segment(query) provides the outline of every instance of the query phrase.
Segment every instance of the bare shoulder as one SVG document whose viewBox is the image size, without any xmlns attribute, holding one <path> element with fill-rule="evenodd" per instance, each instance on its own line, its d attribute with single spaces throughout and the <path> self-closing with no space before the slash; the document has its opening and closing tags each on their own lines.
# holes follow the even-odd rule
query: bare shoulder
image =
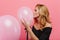
<svg viewBox="0 0 60 40">
<path fill-rule="evenodd" d="M 45 27 L 51 27 L 53 26 L 49 23 L 46 23 Z"/>
</svg>

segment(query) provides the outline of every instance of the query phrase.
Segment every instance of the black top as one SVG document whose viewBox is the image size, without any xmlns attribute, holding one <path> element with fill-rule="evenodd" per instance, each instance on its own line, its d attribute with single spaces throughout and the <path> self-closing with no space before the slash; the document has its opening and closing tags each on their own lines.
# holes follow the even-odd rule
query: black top
<svg viewBox="0 0 60 40">
<path fill-rule="evenodd" d="M 42 30 L 37 30 L 33 27 L 35 26 L 33 26 L 32 30 L 34 34 L 38 37 L 39 40 L 49 40 L 49 38 L 52 28 L 51 27 L 47 27 Z"/>
</svg>

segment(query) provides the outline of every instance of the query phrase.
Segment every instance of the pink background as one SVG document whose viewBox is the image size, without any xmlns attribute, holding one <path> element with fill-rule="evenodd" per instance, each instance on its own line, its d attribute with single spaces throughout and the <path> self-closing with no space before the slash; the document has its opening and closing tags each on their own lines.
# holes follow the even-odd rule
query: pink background
<svg viewBox="0 0 60 40">
<path fill-rule="evenodd" d="M 15 17 L 17 18 L 15 19 L 18 19 L 17 14 L 18 9 L 23 6 L 26 6 L 32 9 L 33 10 L 35 5 L 38 3 L 43 4 L 47 6 L 49 10 L 52 23 L 52 29 L 53 27 L 52 32 L 50 36 L 50 40 L 60 40 L 60 0 L 0 0 L 0 16 L 7 15 L 11 15 Z M 26 38 L 26 34 L 24 33 L 26 33 L 23 26 L 22 28 L 21 26 L 21 33 L 20 40 L 25 40 Z"/>
</svg>

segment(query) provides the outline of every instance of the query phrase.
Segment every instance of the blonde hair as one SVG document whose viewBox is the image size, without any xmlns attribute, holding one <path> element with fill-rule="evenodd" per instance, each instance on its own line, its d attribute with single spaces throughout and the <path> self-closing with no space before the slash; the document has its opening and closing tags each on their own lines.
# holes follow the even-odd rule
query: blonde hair
<svg viewBox="0 0 60 40">
<path fill-rule="evenodd" d="M 49 15 L 49 12 L 46 6 L 41 4 L 38 4 L 34 7 L 38 7 L 38 9 L 42 9 L 42 10 L 44 13 L 45 14 L 41 16 L 45 17 L 43 18 L 42 19 L 47 22 L 50 23 L 51 23 Z M 45 25 L 44 23 L 43 25 Z M 44 19 L 45 19 L 46 20 L 44 20 Z"/>
</svg>

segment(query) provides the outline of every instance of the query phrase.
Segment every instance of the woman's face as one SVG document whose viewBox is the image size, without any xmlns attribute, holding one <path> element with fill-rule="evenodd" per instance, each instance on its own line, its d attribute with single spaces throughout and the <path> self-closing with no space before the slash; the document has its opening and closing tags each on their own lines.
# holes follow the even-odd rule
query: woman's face
<svg viewBox="0 0 60 40">
<path fill-rule="evenodd" d="M 39 11 L 38 7 L 35 7 L 34 13 L 33 17 L 34 15 L 34 19 L 35 18 L 39 17 Z"/>
<path fill-rule="evenodd" d="M 43 8 L 44 7 L 39 8 L 37 7 L 39 6 L 35 7 L 34 13 L 34 17 L 36 17 L 41 16 L 45 14 Z"/>
<path fill-rule="evenodd" d="M 38 21 L 36 22 L 40 23 L 40 16 L 41 18 L 40 13 L 40 9 L 37 8 L 39 7 L 35 7 L 34 16 L 34 18 Z"/>
<path fill-rule="evenodd" d="M 36 18 L 37 22 L 39 23 L 43 22 L 42 23 L 44 22 L 42 18 L 41 18 L 43 14 L 44 16 L 43 10 L 42 9 L 38 9 L 38 7 L 35 7 L 34 18 Z"/>
<path fill-rule="evenodd" d="M 40 16 L 38 7 L 35 7 L 34 13 L 33 17 L 34 15 L 34 19 L 38 22 L 40 21 L 39 15 Z"/>
</svg>

